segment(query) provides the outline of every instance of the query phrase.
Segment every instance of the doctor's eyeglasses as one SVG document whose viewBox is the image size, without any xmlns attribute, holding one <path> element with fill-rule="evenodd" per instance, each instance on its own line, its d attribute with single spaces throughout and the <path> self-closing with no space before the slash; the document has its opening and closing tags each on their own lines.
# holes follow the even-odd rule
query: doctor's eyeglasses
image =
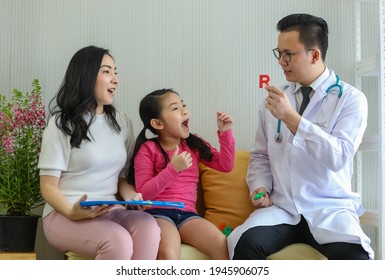
<svg viewBox="0 0 385 280">
<path fill-rule="evenodd" d="M 315 49 L 306 49 L 299 51 L 282 51 L 282 52 L 277 48 L 276 48 L 272 50 L 274 55 L 277 60 L 281 59 L 282 56 L 284 62 L 290 62 L 292 58 L 293 55 L 313 50 Z"/>
</svg>

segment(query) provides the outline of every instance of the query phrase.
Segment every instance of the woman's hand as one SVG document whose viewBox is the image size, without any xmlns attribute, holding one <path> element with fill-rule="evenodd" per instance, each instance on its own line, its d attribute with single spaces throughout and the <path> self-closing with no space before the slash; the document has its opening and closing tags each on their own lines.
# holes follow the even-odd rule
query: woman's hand
<svg viewBox="0 0 385 280">
<path fill-rule="evenodd" d="M 85 194 L 76 202 L 75 202 L 69 213 L 66 217 L 72 220 L 78 220 L 94 218 L 101 216 L 107 213 L 113 206 L 114 205 L 103 205 L 87 207 L 82 207 L 80 204 L 81 201 L 86 201 L 87 199 L 87 194 Z"/>
<path fill-rule="evenodd" d="M 113 206 L 102 205 L 94 207 L 87 207 L 87 208 L 80 206 L 80 201 L 85 201 L 87 198 L 87 194 L 85 194 L 76 202 L 72 205 L 68 202 L 67 198 L 62 194 L 58 187 L 59 183 L 59 177 L 51 176 L 40 176 L 40 187 L 42 195 L 46 202 L 50 204 L 54 209 L 63 215 L 67 218 L 71 220 L 79 220 L 98 217 L 108 212 Z"/>
</svg>

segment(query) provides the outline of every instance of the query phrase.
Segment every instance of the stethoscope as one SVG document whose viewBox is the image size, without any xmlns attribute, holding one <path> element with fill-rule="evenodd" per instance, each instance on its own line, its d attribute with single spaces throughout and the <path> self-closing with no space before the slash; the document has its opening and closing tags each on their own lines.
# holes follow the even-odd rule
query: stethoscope
<svg viewBox="0 0 385 280">
<path fill-rule="evenodd" d="M 338 75 L 336 75 L 336 83 L 328 87 L 326 91 L 326 95 L 322 98 L 321 104 L 316 114 L 315 121 L 316 119 L 317 120 L 325 98 L 327 97 L 330 92 L 333 88 L 337 87 L 339 91 L 338 97 L 338 101 L 336 103 L 333 111 L 329 116 L 324 122 L 318 122 L 316 121 L 315 124 L 321 127 L 327 127 L 329 121 L 336 109 L 339 101 L 343 93 L 343 91 L 342 87 L 340 83 L 340 79 Z M 279 119 L 278 121 L 276 133 L 274 137 L 274 140 L 278 143 L 282 142 L 281 125 L 282 121 Z"/>
</svg>

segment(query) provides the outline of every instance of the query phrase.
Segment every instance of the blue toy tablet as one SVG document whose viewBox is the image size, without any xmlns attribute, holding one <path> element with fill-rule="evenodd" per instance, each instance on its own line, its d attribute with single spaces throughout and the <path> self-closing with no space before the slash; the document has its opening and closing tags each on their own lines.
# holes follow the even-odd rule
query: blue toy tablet
<svg viewBox="0 0 385 280">
<path fill-rule="evenodd" d="M 131 205 L 150 206 L 148 207 L 154 206 L 163 207 L 180 208 L 184 208 L 184 203 L 182 202 L 159 201 L 153 200 L 139 200 L 113 201 L 105 201 L 99 200 L 97 201 L 81 201 L 80 204 L 81 206 L 85 207 L 101 205 L 111 205 L 118 204 L 126 205 Z"/>
</svg>

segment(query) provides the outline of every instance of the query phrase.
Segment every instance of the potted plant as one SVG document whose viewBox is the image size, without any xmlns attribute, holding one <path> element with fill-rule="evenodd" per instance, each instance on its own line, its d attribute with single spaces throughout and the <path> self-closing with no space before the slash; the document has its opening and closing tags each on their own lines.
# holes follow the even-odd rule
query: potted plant
<svg viewBox="0 0 385 280">
<path fill-rule="evenodd" d="M 40 192 L 38 162 L 42 136 L 45 125 L 45 110 L 42 101 L 41 87 L 38 80 L 34 80 L 32 84 L 33 88 L 31 92 L 24 93 L 16 89 L 13 90 L 9 101 L 5 95 L 0 95 L 0 134 L 1 138 L 0 151 L 0 251 L 20 252 L 24 251 L 26 252 L 33 251 L 35 241 L 37 225 L 39 217 L 30 211 L 44 202 Z M 24 228 L 24 221 L 33 228 Z M 15 242 L 11 241 L 15 238 Z"/>
</svg>

